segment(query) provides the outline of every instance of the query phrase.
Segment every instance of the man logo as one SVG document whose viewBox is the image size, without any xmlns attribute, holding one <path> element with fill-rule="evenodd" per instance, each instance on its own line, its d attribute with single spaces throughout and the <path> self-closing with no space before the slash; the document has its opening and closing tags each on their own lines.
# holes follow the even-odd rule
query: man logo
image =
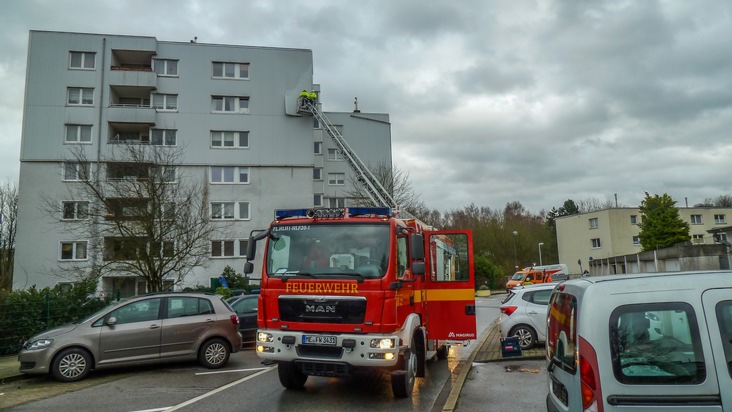
<svg viewBox="0 0 732 412">
<path fill-rule="evenodd" d="M 305 312 L 308 313 L 336 313 L 336 306 L 334 305 L 305 305 Z"/>
</svg>

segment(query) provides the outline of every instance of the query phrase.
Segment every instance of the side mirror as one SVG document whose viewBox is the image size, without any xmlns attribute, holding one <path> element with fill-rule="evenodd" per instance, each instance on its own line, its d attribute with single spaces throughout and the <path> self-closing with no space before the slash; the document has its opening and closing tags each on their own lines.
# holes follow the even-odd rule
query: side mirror
<svg viewBox="0 0 732 412">
<path fill-rule="evenodd" d="M 419 234 L 413 234 L 410 238 L 410 244 L 411 260 L 425 260 L 424 243 L 423 235 Z"/>
<path fill-rule="evenodd" d="M 254 260 L 256 253 L 256 242 L 253 236 L 250 236 L 248 240 L 246 255 L 246 257 L 247 261 L 251 261 Z"/>
<path fill-rule="evenodd" d="M 425 275 L 426 270 L 424 262 L 413 262 L 411 272 L 412 270 L 412 274 L 417 275 Z"/>
<path fill-rule="evenodd" d="M 244 264 L 243 273 L 245 274 L 249 274 L 253 273 L 254 269 L 254 264 L 250 261 L 246 261 Z"/>
<path fill-rule="evenodd" d="M 110 326 L 116 325 L 117 321 L 116 317 L 111 317 L 109 318 L 108 318 L 105 324 L 105 325 Z"/>
</svg>

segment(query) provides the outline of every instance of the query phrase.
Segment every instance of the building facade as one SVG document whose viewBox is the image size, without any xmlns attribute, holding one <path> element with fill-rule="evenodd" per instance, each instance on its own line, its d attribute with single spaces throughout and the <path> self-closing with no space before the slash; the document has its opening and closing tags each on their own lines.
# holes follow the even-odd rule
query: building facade
<svg viewBox="0 0 732 412">
<path fill-rule="evenodd" d="M 611 258 L 639 254 L 642 249 L 639 238 L 641 217 L 639 208 L 611 208 L 580 214 L 560 217 L 556 219 L 558 251 L 560 262 L 566 263 L 573 274 L 580 274 L 585 270 L 589 270 L 592 261 L 607 260 Z M 732 208 L 692 207 L 679 209 L 680 218 L 690 224 L 691 245 L 713 245 L 727 241 L 726 232 L 718 230 L 728 226 L 728 220 L 732 215 Z M 617 259 L 607 265 L 611 266 L 604 270 L 608 273 L 637 273 L 638 269 L 627 263 L 627 259 Z M 641 270 L 649 270 L 640 264 Z"/>
<path fill-rule="evenodd" d="M 74 281 L 88 275 L 95 262 L 109 259 L 111 248 L 125 248 L 125 242 L 83 236 L 67 228 L 84 221 L 85 200 L 74 196 L 89 170 L 100 170 L 101 181 L 139 180 L 142 176 L 126 165 L 113 162 L 121 147 L 174 148 L 182 154 L 169 183 L 180 184 L 183 176 L 200 183 L 214 232 L 205 241 L 210 252 L 205 262 L 192 270 L 175 288 L 210 284 L 228 266 L 241 274 L 249 233 L 267 227 L 275 209 L 332 205 L 346 206 L 353 179 L 346 163 L 312 117 L 297 115 L 296 99 L 301 90 L 320 90 L 313 82 L 313 58 L 311 50 L 160 41 L 153 37 L 30 31 L 20 160 L 19 205 L 13 288 L 45 287 Z M 391 134 L 388 114 L 331 113 L 327 114 L 357 154 L 367 165 L 391 164 Z M 109 293 L 116 289 L 126 296 L 147 292 L 147 283 L 130 272 L 102 276 L 100 289 Z M 79 163 L 79 152 L 88 162 Z M 122 200 L 121 214 L 128 208 Z M 55 203 L 59 212 L 50 211 Z"/>
</svg>

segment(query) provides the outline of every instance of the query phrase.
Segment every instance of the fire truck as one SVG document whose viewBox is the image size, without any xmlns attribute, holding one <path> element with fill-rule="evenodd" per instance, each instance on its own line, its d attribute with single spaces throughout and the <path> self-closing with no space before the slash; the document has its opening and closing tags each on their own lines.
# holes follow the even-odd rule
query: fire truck
<svg viewBox="0 0 732 412">
<path fill-rule="evenodd" d="M 257 355 L 262 359 L 277 362 L 280 382 L 286 388 L 302 388 L 308 376 L 345 377 L 359 367 L 389 368 L 393 392 L 396 397 L 410 397 L 416 377 L 424 377 L 427 360 L 447 357 L 448 344 L 476 339 L 472 238 L 470 231 L 433 231 L 415 220 L 398 219 L 389 208 L 358 207 L 339 209 L 308 209 L 278 210 L 270 227 L 250 238 L 247 260 L 256 258 L 256 243 L 264 239 L 256 344 Z M 251 273 L 254 263 L 247 261 L 244 273 Z"/>
<path fill-rule="evenodd" d="M 379 368 L 389 370 L 394 397 L 411 397 L 416 378 L 425 376 L 426 362 L 447 357 L 449 345 L 464 344 L 476 338 L 472 232 L 463 230 L 437 230 L 409 216 L 400 218 L 393 208 L 384 206 L 396 203 L 365 167 L 340 134 L 313 103 L 303 102 L 303 109 L 317 117 L 366 188 L 375 207 L 362 207 L 276 210 L 273 221 L 267 229 L 253 232 L 249 240 L 244 273 L 253 273 L 255 260 L 261 263 L 261 279 L 257 321 L 256 352 L 264 362 L 277 362 L 279 380 L 286 389 L 302 388 L 309 376 L 344 377 L 361 368 Z M 261 246 L 261 258 L 257 258 L 258 242 Z"/>
</svg>

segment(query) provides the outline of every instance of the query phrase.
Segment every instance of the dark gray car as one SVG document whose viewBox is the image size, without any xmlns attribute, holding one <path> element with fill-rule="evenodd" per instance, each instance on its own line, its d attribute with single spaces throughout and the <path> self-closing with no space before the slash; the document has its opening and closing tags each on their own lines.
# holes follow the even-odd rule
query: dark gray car
<svg viewBox="0 0 732 412">
<path fill-rule="evenodd" d="M 117 302 L 79 322 L 58 327 L 42 332 L 25 342 L 19 356 L 21 373 L 42 374 L 50 373 L 57 379 L 63 381 L 75 381 L 83 379 L 92 369 L 166 361 L 196 359 L 204 366 L 210 368 L 221 368 L 227 363 L 231 353 L 240 351 L 242 341 L 238 329 L 238 317 L 220 295 L 198 293 L 159 293 L 135 297 Z"/>
</svg>

